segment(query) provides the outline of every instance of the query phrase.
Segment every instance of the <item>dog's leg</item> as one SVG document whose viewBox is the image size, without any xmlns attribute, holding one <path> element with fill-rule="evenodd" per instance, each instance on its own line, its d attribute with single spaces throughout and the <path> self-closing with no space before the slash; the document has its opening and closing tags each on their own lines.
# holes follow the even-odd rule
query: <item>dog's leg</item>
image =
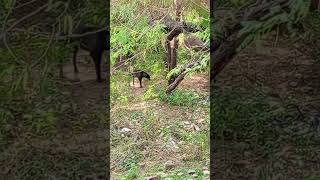
<svg viewBox="0 0 320 180">
<path fill-rule="evenodd" d="M 107 71 L 109 67 L 108 68 L 109 64 L 108 61 L 109 63 L 108 58 L 109 56 L 110 58 L 110 52 L 108 49 L 106 52 L 106 56 L 104 66 L 104 70 L 102 71 L 106 72 L 107 72 Z"/>
<path fill-rule="evenodd" d="M 134 84 L 134 76 L 132 76 L 133 78 L 133 86 Z"/>
<path fill-rule="evenodd" d="M 142 88 L 142 82 L 141 84 L 142 78 L 140 75 L 139 78 L 140 88 Z"/>
<path fill-rule="evenodd" d="M 101 66 L 100 68 L 101 60 L 102 52 L 100 51 L 96 51 L 94 52 L 90 52 L 90 54 L 93 59 L 95 66 L 97 81 L 98 82 L 102 82 L 101 73 Z"/>
<path fill-rule="evenodd" d="M 77 73 L 79 72 L 77 67 L 76 60 L 77 54 L 79 47 L 77 46 L 75 46 L 73 50 L 73 60 L 74 72 Z"/>
</svg>

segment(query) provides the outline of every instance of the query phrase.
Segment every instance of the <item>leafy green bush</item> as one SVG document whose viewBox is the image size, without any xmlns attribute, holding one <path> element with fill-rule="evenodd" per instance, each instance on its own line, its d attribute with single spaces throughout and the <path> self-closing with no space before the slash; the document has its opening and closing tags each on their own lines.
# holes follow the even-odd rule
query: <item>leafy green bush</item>
<svg viewBox="0 0 320 180">
<path fill-rule="evenodd" d="M 191 106 L 197 105 L 197 104 L 201 98 L 198 94 L 192 91 L 188 90 L 178 90 L 178 89 L 175 91 L 169 96 L 166 94 L 164 88 L 163 90 L 159 92 L 159 97 L 158 95 L 159 100 L 167 102 L 171 105 L 180 106 Z"/>
</svg>

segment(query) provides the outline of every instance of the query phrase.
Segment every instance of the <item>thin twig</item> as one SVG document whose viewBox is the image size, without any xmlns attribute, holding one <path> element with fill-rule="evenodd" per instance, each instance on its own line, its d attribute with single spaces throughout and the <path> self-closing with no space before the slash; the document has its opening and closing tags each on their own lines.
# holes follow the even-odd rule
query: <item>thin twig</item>
<svg viewBox="0 0 320 180">
<path fill-rule="evenodd" d="M 6 24 L 7 22 L 9 17 L 12 12 L 13 8 L 15 5 L 14 3 L 13 5 L 8 12 L 3 23 L 0 38 L 2 36 L 2 32 L 4 35 L 5 31 Z"/>
<path fill-rule="evenodd" d="M 8 51 L 9 51 L 10 55 L 14 57 L 14 61 L 18 64 L 22 64 L 25 62 L 23 61 L 20 62 L 17 56 L 7 42 L 6 35 L 7 34 L 4 34 L 3 39 L 4 44 Z"/>
<path fill-rule="evenodd" d="M 43 53 L 38 59 L 36 62 L 31 65 L 31 69 L 32 68 L 40 63 L 44 56 L 46 56 L 48 51 L 49 50 L 54 39 L 53 36 L 54 38 L 55 28 L 53 28 L 52 35 L 47 45 L 47 47 Z"/>
<path fill-rule="evenodd" d="M 29 4 L 31 4 L 36 1 L 38 0 L 31 0 L 31 1 L 18 5 L 20 6 L 14 7 L 14 9 L 18 9 L 25 6 Z"/>
<path fill-rule="evenodd" d="M 2 36 L 3 36 L 9 31 L 22 22 L 27 19 L 37 14 L 46 8 L 47 8 L 48 4 L 47 2 L 46 4 L 40 7 L 36 10 L 25 16 L 18 20 L 5 30 L 3 30 L 3 32 Z M 2 38 L 0 35 L 0 39 Z"/>
</svg>

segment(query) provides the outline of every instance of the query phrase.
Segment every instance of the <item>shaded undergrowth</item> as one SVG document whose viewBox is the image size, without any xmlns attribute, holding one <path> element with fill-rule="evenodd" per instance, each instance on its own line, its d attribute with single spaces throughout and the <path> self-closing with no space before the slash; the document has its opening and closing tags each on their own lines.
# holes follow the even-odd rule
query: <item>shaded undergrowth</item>
<svg viewBox="0 0 320 180">
<path fill-rule="evenodd" d="M 272 97 L 269 93 L 256 86 L 255 90 L 249 92 L 237 89 L 218 89 L 211 93 L 211 132 L 215 138 L 213 156 L 218 158 L 216 172 L 222 172 L 219 177 L 253 177 L 261 179 L 284 178 L 296 177 L 303 178 L 310 177 L 318 175 L 319 159 L 319 153 L 318 149 L 320 143 L 319 139 L 320 135 L 318 124 L 319 118 L 315 115 L 303 115 L 297 108 L 297 103 L 293 97 L 283 100 Z M 228 169 L 225 172 L 221 169 Z"/>
</svg>

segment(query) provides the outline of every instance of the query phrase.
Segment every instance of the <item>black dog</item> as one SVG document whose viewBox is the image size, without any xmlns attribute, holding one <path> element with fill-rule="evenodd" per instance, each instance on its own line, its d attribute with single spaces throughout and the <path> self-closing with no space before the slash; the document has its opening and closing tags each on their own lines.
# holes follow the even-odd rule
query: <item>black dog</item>
<svg viewBox="0 0 320 180">
<path fill-rule="evenodd" d="M 131 74 L 133 78 L 133 86 L 134 84 L 134 77 L 137 77 L 139 80 L 140 84 L 140 88 L 142 88 L 142 84 L 141 84 L 143 76 L 144 77 L 149 80 L 150 80 L 150 75 L 145 72 L 141 70 L 136 70 L 135 72 L 134 70 L 132 74 L 131 72 Z"/>
<path fill-rule="evenodd" d="M 90 34 L 80 37 L 74 37 L 70 38 L 70 42 L 78 42 L 78 44 L 74 46 L 73 55 L 73 60 L 74 72 L 77 73 L 79 72 L 76 63 L 76 58 L 79 47 L 85 50 L 90 52 L 90 55 L 94 61 L 96 74 L 96 79 L 98 82 L 102 82 L 101 73 L 101 59 L 103 51 L 111 48 L 107 46 L 107 37 L 111 36 L 110 35 L 110 31 L 105 30 Z M 75 28 L 72 34 L 79 35 L 96 31 L 103 28 L 101 28 L 93 26 L 84 25 L 80 25 L 76 28 Z"/>
</svg>

